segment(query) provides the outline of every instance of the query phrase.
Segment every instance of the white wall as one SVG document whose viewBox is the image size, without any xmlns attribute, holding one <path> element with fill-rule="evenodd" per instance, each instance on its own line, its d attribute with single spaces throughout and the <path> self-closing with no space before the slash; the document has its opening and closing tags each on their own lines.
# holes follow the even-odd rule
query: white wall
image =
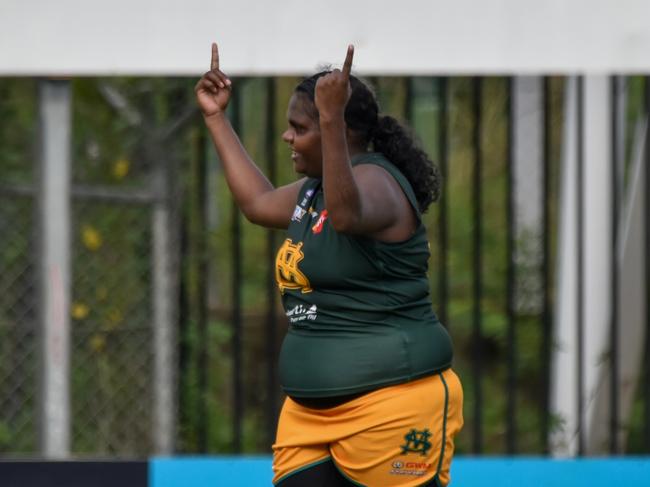
<svg viewBox="0 0 650 487">
<path fill-rule="evenodd" d="M 283 74 L 311 72 L 322 62 L 341 63 L 348 43 L 356 44 L 355 68 L 358 72 L 368 74 L 502 73 L 506 72 L 529 73 L 617 72 L 650 71 L 650 2 L 643 0 L 333 0 L 315 2 L 307 0 L 113 0 L 0 0 L 0 75 L 171 75 L 196 75 L 208 69 L 211 40 L 220 41 L 223 69 L 230 74 Z"/>
</svg>

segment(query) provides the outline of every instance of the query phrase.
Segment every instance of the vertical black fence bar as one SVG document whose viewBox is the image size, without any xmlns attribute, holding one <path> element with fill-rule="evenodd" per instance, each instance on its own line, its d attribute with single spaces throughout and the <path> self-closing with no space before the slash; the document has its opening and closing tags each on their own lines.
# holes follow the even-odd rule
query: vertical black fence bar
<svg viewBox="0 0 650 487">
<path fill-rule="evenodd" d="M 650 453 L 650 249 L 650 138 L 650 76 L 645 76 L 645 83 L 646 128 L 645 139 L 645 183 L 644 192 L 645 236 L 645 275 L 646 297 L 646 333 L 644 362 L 645 366 L 644 395 L 644 417 L 645 429 L 644 433 L 645 445 L 645 451 Z"/>
<path fill-rule="evenodd" d="M 543 370 L 542 374 L 542 389 L 540 409 L 541 421 L 541 443 L 544 455 L 549 453 L 550 388 L 552 322 L 551 324 L 550 279 L 550 205 L 551 201 L 550 194 L 552 126 L 552 114 L 551 82 L 548 76 L 543 78 L 543 101 L 544 105 L 543 116 L 543 186 L 541 206 L 543 210 L 542 237 L 542 276 L 543 298 L 541 347 L 540 353 Z"/>
<path fill-rule="evenodd" d="M 404 116 L 406 121 L 410 128 L 414 127 L 413 126 L 413 81 L 411 77 L 404 78 L 405 87 L 404 106 Z"/>
<path fill-rule="evenodd" d="M 585 163 L 584 158 L 584 76 L 580 75 L 577 79 L 577 153 L 576 188 L 577 236 L 577 256 L 576 260 L 577 284 L 576 342 L 577 346 L 576 366 L 577 376 L 577 424 L 578 455 L 583 456 L 585 451 L 584 420 L 583 416 L 584 406 L 584 345 L 583 341 L 584 333 L 584 249 L 584 167 Z"/>
<path fill-rule="evenodd" d="M 207 357 L 206 308 L 206 271 L 205 232 L 206 224 L 205 213 L 206 193 L 204 184 L 205 178 L 205 130 L 197 117 L 196 127 L 192 132 L 191 143 L 190 190 L 188 196 L 188 210 L 182 213 L 182 229 L 180 242 L 181 260 L 188 263 L 189 269 L 184 269 L 181 275 L 179 311 L 179 388 L 180 400 L 179 417 L 182 424 L 190 426 L 191 430 L 196 432 L 197 443 L 190 446 L 191 451 L 202 453 L 207 452 L 207 369 Z M 196 367 L 198 396 L 193 414 L 185 407 L 188 397 L 186 383 L 192 376 Z M 194 325 L 198 337 L 197 341 L 192 340 Z M 191 416 L 196 418 L 195 424 L 189 424 Z"/>
<path fill-rule="evenodd" d="M 611 211 L 611 254 L 610 258 L 611 274 L 611 304 L 610 337 L 611 348 L 610 365 L 611 384 L 610 391 L 610 454 L 618 454 L 618 428 L 619 406 L 618 398 L 619 392 L 619 346 L 618 313 L 619 273 L 618 258 L 618 215 L 619 211 L 618 178 L 618 162 L 617 157 L 619 144 L 618 131 L 618 85 L 616 76 L 610 76 L 611 100 L 610 104 L 611 118 L 611 147 L 610 176 L 612 204 L 610 205 Z"/>
<path fill-rule="evenodd" d="M 242 360 L 242 342 L 241 338 L 242 330 L 241 290 L 242 280 L 242 266 L 241 259 L 242 255 L 241 242 L 241 218 L 239 210 L 233 198 L 231 213 L 231 239 L 232 275 L 231 290 L 232 294 L 231 323 L 233 332 L 232 339 L 233 375 L 232 379 L 233 383 L 233 449 L 235 453 L 241 453 L 241 446 L 243 407 Z M 233 90 L 231 104 L 231 117 L 233 129 L 241 136 L 240 107 L 240 93 L 245 80 L 240 79 L 237 88 Z"/>
<path fill-rule="evenodd" d="M 178 330 L 179 336 L 178 359 L 178 366 L 179 406 L 178 415 L 180 424 L 184 425 L 190 421 L 190 415 L 184 406 L 187 402 L 187 388 L 183 386 L 188 380 L 191 375 L 192 362 L 191 357 L 193 344 L 189 338 L 191 335 L 191 323 L 189 291 L 191 287 L 188 276 L 191 273 L 184 269 L 181 275 L 179 286 L 179 293 Z M 179 246 L 181 263 L 186 261 L 190 255 L 188 248 L 190 239 L 190 223 L 191 219 L 187 212 L 181 214 L 181 230 Z M 193 178 L 195 169 L 192 164 L 191 170 Z"/>
<path fill-rule="evenodd" d="M 276 311 L 276 288 L 274 276 L 275 268 L 275 232 L 269 228 L 266 235 L 267 239 L 267 308 L 266 325 L 267 342 L 266 346 L 267 364 L 267 435 L 269 444 L 273 443 L 275 437 L 276 421 L 277 389 L 276 368 L 275 363 L 277 326 Z M 276 141 L 275 106 L 276 102 L 274 78 L 266 78 L 266 150 L 268 165 L 268 178 L 275 187 L 277 183 L 277 174 Z"/>
<path fill-rule="evenodd" d="M 506 301 L 507 325 L 507 363 L 508 367 L 507 378 L 507 419 L 506 444 L 508 454 L 513 455 L 516 451 L 516 401 L 517 381 L 516 328 L 514 306 L 515 278 L 515 263 L 514 259 L 515 249 L 515 190 L 514 165 L 514 128 L 516 121 L 516 104 L 513 98 L 514 78 L 510 76 L 507 80 L 506 109 L 508 122 L 507 139 L 506 172 L 506 194 L 507 200 L 506 209 L 507 231 L 507 276 L 506 291 L 507 297 Z"/>
<path fill-rule="evenodd" d="M 208 453 L 208 432 L 209 428 L 208 401 L 208 389 L 209 385 L 208 368 L 208 349 L 209 339 L 208 334 L 207 297 L 208 279 L 207 281 L 208 255 L 206 242 L 208 225 L 207 218 L 207 180 L 206 141 L 205 130 L 198 130 L 196 145 L 197 176 L 196 183 L 196 205 L 197 227 L 196 243 L 197 261 L 197 308 L 196 312 L 198 341 L 198 365 L 197 377 L 199 396 L 197 407 L 198 448 L 200 453 Z"/>
<path fill-rule="evenodd" d="M 481 133 L 482 126 L 481 122 L 482 114 L 481 106 L 482 98 L 482 84 L 483 80 L 477 76 L 473 80 L 473 107 L 474 125 L 472 139 L 475 161 L 473 176 L 473 203 L 474 209 L 473 254 L 474 280 L 473 285 L 473 364 L 474 388 L 474 405 L 473 450 L 475 454 L 481 454 L 483 442 L 483 418 L 482 409 L 483 405 L 482 388 L 482 357 L 481 312 L 482 267 L 481 252 L 482 222 L 481 218 L 482 208 L 482 193 L 481 189 L 482 171 Z"/>
<path fill-rule="evenodd" d="M 438 289 L 439 293 L 438 307 L 440 319 L 444 326 L 449 328 L 447 308 L 448 309 L 448 208 L 448 127 L 449 85 L 448 78 L 442 76 L 438 81 L 438 96 L 439 100 L 438 123 L 438 160 L 441 182 L 438 234 L 439 238 L 438 246 L 439 250 L 439 267 L 438 271 L 439 279 Z"/>
</svg>

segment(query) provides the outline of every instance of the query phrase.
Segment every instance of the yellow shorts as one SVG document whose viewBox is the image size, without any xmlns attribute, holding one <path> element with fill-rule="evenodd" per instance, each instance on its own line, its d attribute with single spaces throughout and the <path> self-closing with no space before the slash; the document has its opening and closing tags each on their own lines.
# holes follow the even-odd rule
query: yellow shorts
<svg viewBox="0 0 650 487">
<path fill-rule="evenodd" d="M 411 382 L 383 388 L 370 392 L 338 406 L 326 409 L 305 408 L 287 397 L 280 416 L 273 458 L 274 484 L 302 470 L 331 459 L 343 475 L 358 485 L 372 487 L 419 486 L 435 478 L 442 487 L 450 481 L 449 471 L 454 449 L 454 438 L 463 425 L 462 409 L 463 397 L 462 387 L 455 373 L 449 369 L 444 372 Z"/>
</svg>

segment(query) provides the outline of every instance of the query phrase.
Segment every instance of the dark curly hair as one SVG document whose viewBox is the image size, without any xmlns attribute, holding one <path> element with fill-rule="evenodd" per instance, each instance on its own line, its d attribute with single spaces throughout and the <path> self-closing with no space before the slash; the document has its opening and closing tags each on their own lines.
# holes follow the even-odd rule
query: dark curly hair
<svg viewBox="0 0 650 487">
<path fill-rule="evenodd" d="M 437 168 L 422 149 L 417 144 L 411 132 L 394 118 L 386 115 L 380 115 L 379 108 L 374 92 L 366 83 L 354 76 L 350 76 L 351 95 L 345 110 L 344 118 L 348 128 L 358 134 L 366 146 L 372 145 L 373 150 L 381 153 L 404 174 L 414 190 L 420 211 L 424 213 L 432 202 L 437 201 L 440 190 L 440 175 Z M 315 97 L 315 87 L 318 79 L 331 71 L 320 72 L 302 81 L 295 89 L 295 93 L 303 93 L 314 103 Z M 314 112 L 317 118 L 317 110 L 314 104 Z"/>
</svg>

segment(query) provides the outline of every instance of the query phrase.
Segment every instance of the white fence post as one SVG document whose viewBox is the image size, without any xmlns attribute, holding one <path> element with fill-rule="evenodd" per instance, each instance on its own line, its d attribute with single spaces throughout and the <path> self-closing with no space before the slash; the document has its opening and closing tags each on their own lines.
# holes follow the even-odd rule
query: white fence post
<svg viewBox="0 0 650 487">
<path fill-rule="evenodd" d="M 42 244 L 40 278 L 43 305 L 41 319 L 41 347 L 40 392 L 41 396 L 40 427 L 40 452 L 46 458 L 64 458 L 70 455 L 70 318 L 70 170 L 71 130 L 71 90 L 69 81 L 44 80 L 40 82 L 41 176 L 39 193 L 40 237 Z"/>
</svg>

